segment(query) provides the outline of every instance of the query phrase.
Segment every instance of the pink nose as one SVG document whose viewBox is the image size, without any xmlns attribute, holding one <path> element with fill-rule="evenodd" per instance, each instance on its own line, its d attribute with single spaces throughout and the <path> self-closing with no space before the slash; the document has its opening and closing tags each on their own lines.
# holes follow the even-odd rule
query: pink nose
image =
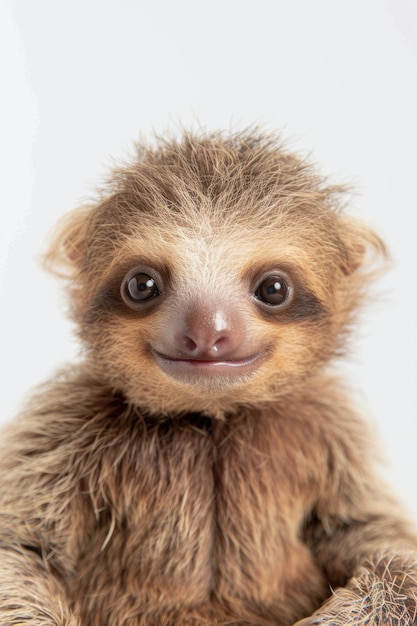
<svg viewBox="0 0 417 626">
<path fill-rule="evenodd" d="M 181 330 L 176 339 L 177 348 L 183 353 L 194 358 L 201 358 L 214 359 L 225 356 L 234 351 L 238 346 L 242 339 L 239 325 L 232 315 L 223 309 L 217 308 L 213 310 L 198 307 L 193 309 L 184 317 Z"/>
</svg>

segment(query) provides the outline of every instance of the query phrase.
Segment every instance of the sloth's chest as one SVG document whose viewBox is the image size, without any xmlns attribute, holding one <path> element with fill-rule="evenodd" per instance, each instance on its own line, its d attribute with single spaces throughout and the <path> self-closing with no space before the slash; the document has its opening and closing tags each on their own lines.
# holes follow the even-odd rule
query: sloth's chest
<svg viewBox="0 0 417 626">
<path fill-rule="evenodd" d="M 262 448 L 244 432 L 221 438 L 220 446 L 214 435 L 196 428 L 145 441 L 135 465 L 124 469 L 119 491 L 113 491 L 113 502 L 90 537 L 88 548 L 79 561 L 76 588 L 90 590 L 89 598 L 100 597 L 102 602 L 112 604 L 111 595 L 127 594 L 139 613 L 149 604 L 150 598 L 161 598 L 168 605 L 172 602 L 193 606 L 207 603 L 209 598 L 257 598 L 260 603 L 273 603 L 284 594 L 283 590 L 296 586 L 304 579 L 318 577 L 310 553 L 298 540 L 302 512 L 292 470 L 269 449 Z"/>
<path fill-rule="evenodd" d="M 130 505 L 129 539 L 138 557 L 142 581 L 145 572 L 147 580 L 161 581 L 164 577 L 172 583 L 186 586 L 191 576 L 195 585 L 212 589 L 223 579 L 239 578 L 238 585 L 247 583 L 246 577 L 259 579 L 262 573 L 276 576 L 278 564 L 283 562 L 288 543 L 295 542 L 298 529 L 299 505 L 294 506 L 294 493 L 289 484 L 291 468 L 284 469 L 273 450 L 260 447 L 259 442 L 253 441 L 253 433 L 229 430 L 221 425 L 213 433 L 213 427 L 200 423 L 195 427 L 176 431 L 159 440 L 159 448 L 154 451 L 137 476 L 137 489 Z M 142 455 L 149 455 L 147 446 Z"/>
</svg>

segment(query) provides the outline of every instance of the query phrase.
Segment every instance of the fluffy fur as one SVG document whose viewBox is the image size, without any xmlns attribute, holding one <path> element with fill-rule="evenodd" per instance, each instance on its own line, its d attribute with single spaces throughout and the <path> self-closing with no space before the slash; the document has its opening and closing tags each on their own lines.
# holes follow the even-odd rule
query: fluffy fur
<svg viewBox="0 0 417 626">
<path fill-rule="evenodd" d="M 0 457 L 0 625 L 67 626 L 290 626 L 296 624 L 406 626 L 417 623 L 417 538 L 402 510 L 374 472 L 373 432 L 329 366 L 344 349 L 348 334 L 386 250 L 374 231 L 344 213 L 345 189 L 329 185 L 310 164 L 288 152 L 278 139 L 252 131 L 231 136 L 185 134 L 181 140 L 158 141 L 152 146 L 140 146 L 132 163 L 115 171 L 97 200 L 63 218 L 46 257 L 46 266 L 64 279 L 84 351 L 82 362 L 59 373 L 41 389 L 4 433 Z M 283 291 L 282 303 L 264 301 L 277 289 Z M 268 293 L 264 288 L 271 275 L 275 283 Z"/>
</svg>

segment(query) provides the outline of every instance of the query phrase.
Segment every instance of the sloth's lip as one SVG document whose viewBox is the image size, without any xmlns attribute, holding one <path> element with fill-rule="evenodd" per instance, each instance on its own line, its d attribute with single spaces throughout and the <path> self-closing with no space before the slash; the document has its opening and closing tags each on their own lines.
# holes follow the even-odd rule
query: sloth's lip
<svg viewBox="0 0 417 626">
<path fill-rule="evenodd" d="M 195 376 L 212 376 L 242 374 L 253 370 L 259 365 L 265 355 L 265 352 L 259 352 L 252 355 L 236 358 L 200 358 L 180 357 L 167 355 L 156 350 L 152 350 L 155 358 L 162 370 L 174 377 Z"/>
</svg>

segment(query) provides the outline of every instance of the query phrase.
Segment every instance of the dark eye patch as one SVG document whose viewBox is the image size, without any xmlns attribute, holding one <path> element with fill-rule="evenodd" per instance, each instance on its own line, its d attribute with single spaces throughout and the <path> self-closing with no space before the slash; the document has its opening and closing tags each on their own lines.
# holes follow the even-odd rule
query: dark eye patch
<svg viewBox="0 0 417 626">
<path fill-rule="evenodd" d="M 256 268 L 255 275 L 259 277 L 255 285 L 253 293 L 260 312 L 268 319 L 280 322 L 288 322 L 321 317 L 327 313 L 326 308 L 317 296 L 306 286 L 301 270 L 294 265 L 283 262 L 277 262 L 274 269 L 265 265 Z"/>
<path fill-rule="evenodd" d="M 315 294 L 308 290 L 300 287 L 295 294 L 292 302 L 288 310 L 284 312 L 284 316 L 288 318 L 289 321 L 293 320 L 295 321 L 310 318 L 316 318 L 324 316 L 328 310 L 325 307 Z"/>
<path fill-rule="evenodd" d="M 157 303 L 156 295 L 161 295 L 161 287 L 162 283 L 166 286 L 169 281 L 169 273 L 167 269 L 150 263 L 147 259 L 140 259 L 136 257 L 118 266 L 96 293 L 91 302 L 86 315 L 86 322 L 95 322 L 110 315 L 119 315 L 136 318 L 140 315 L 146 315 Z M 125 300 L 131 296 L 132 308 L 128 306 Z M 122 295 L 122 289 L 127 295 Z"/>
</svg>

